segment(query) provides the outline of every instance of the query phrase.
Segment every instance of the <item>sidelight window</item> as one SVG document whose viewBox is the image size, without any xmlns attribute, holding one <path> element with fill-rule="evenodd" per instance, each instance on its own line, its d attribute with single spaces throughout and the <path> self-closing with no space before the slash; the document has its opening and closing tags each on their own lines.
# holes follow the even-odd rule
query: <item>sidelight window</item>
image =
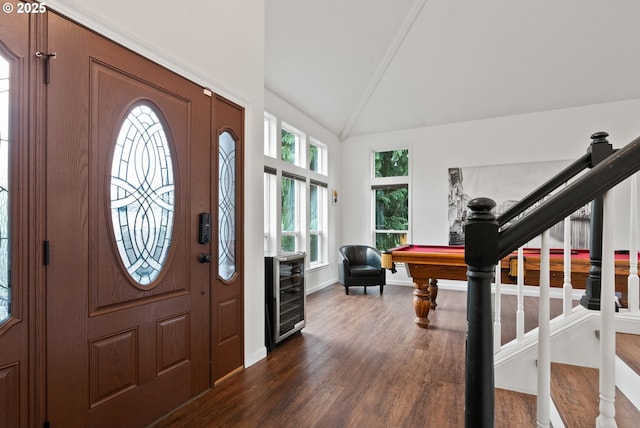
<svg viewBox="0 0 640 428">
<path fill-rule="evenodd" d="M 225 280 L 229 280 L 236 271 L 236 142 L 229 132 L 223 132 L 219 138 L 219 181 L 218 212 L 219 218 L 218 222 L 219 234 L 219 254 L 218 259 L 220 277 Z"/>
<path fill-rule="evenodd" d="M 147 286 L 158 277 L 166 261 L 172 238 L 175 208 L 174 168 L 168 139 L 163 126 L 156 111 L 149 104 L 143 103 L 133 107 L 123 122 L 118 135 L 114 152 L 111 175 L 111 215 L 114 234 L 121 260 L 131 278 L 140 285 Z"/>
<path fill-rule="evenodd" d="M 0 55 L 0 323 L 8 318 L 10 314 L 10 260 L 9 247 L 10 243 L 9 234 L 10 227 L 9 220 L 9 121 L 9 62 Z"/>
</svg>

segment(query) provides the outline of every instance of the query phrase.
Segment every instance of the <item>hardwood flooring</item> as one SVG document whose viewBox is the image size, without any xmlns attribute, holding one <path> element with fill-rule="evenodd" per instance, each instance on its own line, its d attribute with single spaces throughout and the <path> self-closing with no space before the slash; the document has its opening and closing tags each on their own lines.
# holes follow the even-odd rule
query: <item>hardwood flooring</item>
<svg viewBox="0 0 640 428">
<path fill-rule="evenodd" d="M 593 426 L 599 413 L 599 369 L 555 363 L 552 363 L 551 368 L 552 377 L 551 388 L 551 395 L 566 427 L 580 427 Z M 616 387 L 615 402 L 615 418 L 618 428 L 630 428 L 637 427 L 640 419 L 640 413 L 624 394 Z"/>
<path fill-rule="evenodd" d="M 368 428 L 457 427 L 464 427 L 464 372 L 466 321 L 466 293 L 441 289 L 438 297 L 439 307 L 429 315 L 431 323 L 428 329 L 418 328 L 414 323 L 412 287 L 386 285 L 383 296 L 373 286 L 366 294 L 354 287 L 348 297 L 337 283 L 307 297 L 307 325 L 302 331 L 280 344 L 263 360 L 226 380 L 207 393 L 155 424 L 154 428 L 237 427 L 364 427 Z M 496 394 L 496 427 L 534 427 L 536 423 L 535 397 L 497 389 Z M 503 342 L 515 336 L 515 321 L 506 315 L 509 305 L 515 305 L 515 296 L 504 296 L 503 301 Z M 528 314 L 528 328 L 537 321 L 537 303 L 526 298 L 525 304 Z M 555 301 L 551 308 L 552 315 L 558 314 L 561 307 Z"/>
<path fill-rule="evenodd" d="M 307 327 L 279 345 L 266 358 L 229 379 L 202 396 L 155 424 L 156 428 L 167 427 L 459 427 L 464 425 L 464 361 L 466 326 L 466 293 L 441 289 L 438 309 L 430 314 L 431 323 L 428 329 L 418 328 L 414 323 L 412 287 L 386 286 L 383 296 L 373 287 L 365 295 L 355 287 L 347 297 L 342 287 L 336 284 L 307 297 Z M 497 406 L 496 425 L 507 427 L 517 411 L 512 405 Z M 524 414 L 521 420 L 531 420 L 531 415 Z"/>
</svg>

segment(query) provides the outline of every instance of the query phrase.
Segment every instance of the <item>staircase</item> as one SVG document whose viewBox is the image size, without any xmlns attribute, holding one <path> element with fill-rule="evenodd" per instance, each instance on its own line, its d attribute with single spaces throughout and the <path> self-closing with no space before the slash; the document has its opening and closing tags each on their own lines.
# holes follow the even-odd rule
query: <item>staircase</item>
<svg viewBox="0 0 640 428">
<path fill-rule="evenodd" d="M 577 305 L 569 316 L 560 315 L 551 321 L 551 424 L 554 428 L 563 427 L 583 427 L 596 426 L 596 419 L 599 414 L 599 312 L 587 310 Z M 536 420 L 537 344 L 537 329 L 532 329 L 521 341 L 514 340 L 504 345 L 495 355 L 496 403 L 496 421 L 500 421 L 501 407 L 514 407 L 519 420 Z M 616 354 L 615 371 L 616 383 L 615 406 L 615 420 L 618 427 L 637 427 L 640 420 L 640 315 L 621 310 L 616 316 Z M 510 426 L 532 426 L 530 422 Z"/>
<path fill-rule="evenodd" d="M 469 200 L 470 213 L 465 224 L 465 260 L 468 266 L 467 287 L 467 333 L 465 395 L 465 421 L 468 426 L 493 426 L 495 405 L 493 387 L 536 396 L 536 424 L 542 427 L 578 426 L 595 426 L 602 428 L 626 426 L 629 420 L 640 421 L 640 376 L 625 361 L 635 362 L 640 358 L 634 341 L 640 333 L 640 287 L 638 275 L 638 205 L 637 174 L 640 170 L 640 137 L 618 150 L 613 150 L 604 131 L 591 135 L 592 142 L 586 154 L 497 217 L 493 212 L 496 203 L 489 198 L 479 197 Z M 565 225 L 564 254 L 563 314 L 550 319 L 550 229 L 572 213 L 591 201 L 590 253 L 591 265 L 582 302 L 583 306 L 572 307 L 570 233 Z M 500 260 L 519 248 L 518 261 L 521 257 L 521 247 L 541 235 L 538 328 L 524 334 L 525 315 L 522 303 L 524 277 L 522 263 L 518 262 L 518 304 L 515 313 L 517 338 L 502 347 L 501 340 L 501 319 Z M 614 204 L 613 188 L 629 177 L 630 181 L 629 251 L 628 298 L 629 309 L 615 313 L 616 277 L 615 248 L 625 248 L 614 242 L 615 226 L 622 224 Z M 491 295 L 493 281 L 495 285 L 493 310 Z M 493 375 L 494 386 L 484 380 Z M 616 339 L 624 343 L 616 350 Z M 589 412 L 596 408 L 596 418 Z M 618 333 L 631 335 L 618 338 Z"/>
</svg>

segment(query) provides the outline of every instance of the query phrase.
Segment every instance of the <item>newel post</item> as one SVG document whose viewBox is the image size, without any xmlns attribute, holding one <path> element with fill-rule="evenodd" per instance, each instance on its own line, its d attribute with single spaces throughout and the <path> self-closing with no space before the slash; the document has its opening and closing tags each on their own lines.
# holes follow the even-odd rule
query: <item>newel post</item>
<svg viewBox="0 0 640 428">
<path fill-rule="evenodd" d="M 581 297 L 580 304 L 588 309 L 599 310 L 601 297 L 602 255 L 604 194 L 595 197 L 591 204 L 590 237 L 590 261 L 591 265 L 585 288 L 585 294 Z M 592 141 L 589 148 L 588 152 L 591 156 L 591 168 L 608 158 L 613 152 L 612 146 L 606 138 L 610 135 L 605 132 L 596 132 L 591 137 Z"/>
<path fill-rule="evenodd" d="M 465 427 L 494 427 L 494 375 L 491 286 L 498 259 L 498 223 L 495 216 L 491 211 L 497 204 L 489 198 L 475 198 L 468 203 L 468 207 L 472 211 L 465 225 L 465 262 L 468 266 L 467 315 L 467 330 L 465 380 Z"/>
</svg>

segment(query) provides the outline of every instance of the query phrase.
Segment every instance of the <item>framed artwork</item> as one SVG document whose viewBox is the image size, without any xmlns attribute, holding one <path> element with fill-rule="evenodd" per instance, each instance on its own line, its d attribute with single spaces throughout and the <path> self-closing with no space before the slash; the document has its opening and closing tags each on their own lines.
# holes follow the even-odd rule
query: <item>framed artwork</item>
<svg viewBox="0 0 640 428">
<path fill-rule="evenodd" d="M 477 197 L 489 197 L 497 203 L 493 213 L 499 216 L 512 206 L 544 183 L 570 164 L 570 161 L 552 161 L 484 166 L 448 168 L 449 184 L 448 207 L 449 235 L 449 245 L 464 245 L 464 226 L 468 213 L 467 205 L 470 200 Z M 589 247 L 590 215 L 590 203 L 570 215 L 571 223 L 571 234 L 572 248 L 585 249 Z M 551 248 L 562 248 L 564 236 L 564 222 L 561 222 L 551 228 L 550 234 L 552 239 Z M 534 248 L 540 246 L 540 238 L 536 238 L 526 245 Z"/>
</svg>

